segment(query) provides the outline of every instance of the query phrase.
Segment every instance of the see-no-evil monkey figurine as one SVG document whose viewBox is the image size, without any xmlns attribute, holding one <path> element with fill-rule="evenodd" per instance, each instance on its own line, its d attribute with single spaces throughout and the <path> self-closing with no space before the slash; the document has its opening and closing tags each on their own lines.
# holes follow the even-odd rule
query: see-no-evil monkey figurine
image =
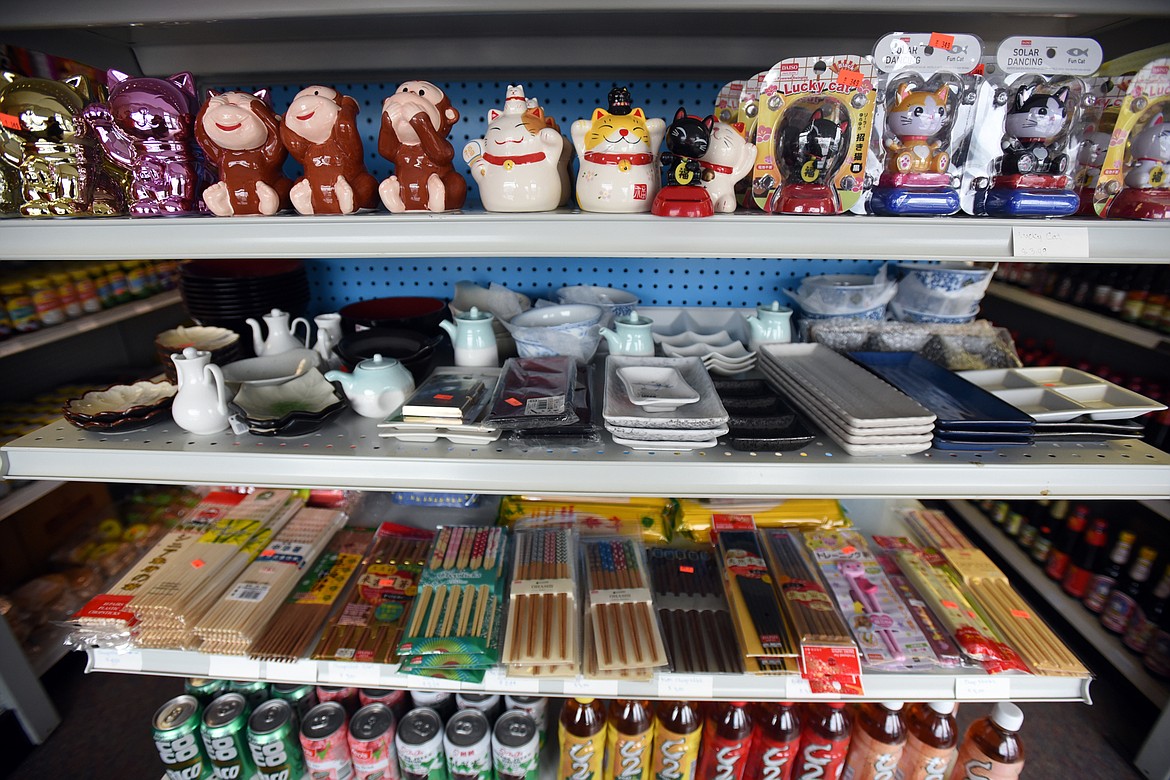
<svg viewBox="0 0 1170 780">
<path fill-rule="evenodd" d="M 328 87 L 316 85 L 301 90 L 294 98 L 282 121 L 280 132 L 281 139 L 291 155 L 304 166 L 304 175 L 294 183 L 290 195 L 293 206 L 300 214 L 351 214 L 362 208 L 374 208 L 376 201 L 377 180 L 365 168 L 361 136 L 355 124 L 359 108 L 356 100 Z"/>
<path fill-rule="evenodd" d="M 461 208 L 465 202 L 467 186 L 462 176 L 453 169 L 454 150 L 447 137 L 460 116 L 445 93 L 434 84 L 424 81 L 406 81 L 383 102 L 381 129 L 378 144 L 378 153 L 394 165 L 394 174 L 380 184 L 378 190 L 383 203 L 390 212 L 397 213 L 409 210 L 428 210 L 436 212 Z"/>
<path fill-rule="evenodd" d="M 196 118 L 195 137 L 206 156 L 218 172 L 219 180 L 204 191 L 203 200 L 209 211 L 218 216 L 249 215 L 271 215 L 288 206 L 291 181 L 283 175 L 282 167 L 288 154 L 280 139 L 280 120 L 268 103 L 268 91 L 263 89 L 254 93 L 230 92 L 219 94 L 212 92 Z"/>
</svg>

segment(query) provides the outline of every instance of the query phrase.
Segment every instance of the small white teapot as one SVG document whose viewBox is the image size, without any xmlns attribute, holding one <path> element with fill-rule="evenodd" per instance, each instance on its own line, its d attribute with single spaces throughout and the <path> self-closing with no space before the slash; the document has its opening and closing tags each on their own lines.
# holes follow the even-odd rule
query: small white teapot
<svg viewBox="0 0 1170 780">
<path fill-rule="evenodd" d="M 262 316 L 268 332 L 267 338 L 263 337 L 259 322 L 251 317 L 245 320 L 252 330 L 253 336 L 254 352 L 257 357 L 274 355 L 300 348 L 308 348 L 310 326 L 307 320 L 299 317 L 293 320 L 290 328 L 290 315 L 278 309 L 274 309 Z M 295 333 L 296 327 L 302 323 L 305 329 L 304 340 L 297 340 Z"/>
<path fill-rule="evenodd" d="M 178 388 L 172 407 L 172 415 L 177 425 L 191 433 L 207 435 L 221 432 L 229 427 L 226 388 L 223 376 L 219 367 L 210 363 L 211 353 L 187 346 L 182 352 L 170 355 L 177 372 Z"/>
<path fill-rule="evenodd" d="M 652 320 L 639 315 L 636 311 L 632 311 L 629 315 L 615 319 L 616 332 L 607 328 L 601 328 L 600 333 L 606 340 L 611 354 L 620 355 L 653 356 L 655 348 L 651 332 Z"/>
<path fill-rule="evenodd" d="M 498 347 L 492 325 L 494 318 L 490 312 L 482 312 L 474 305 L 468 312 L 455 315 L 455 325 L 448 321 L 440 322 L 440 326 L 450 335 L 454 348 L 455 365 L 462 367 L 495 367 L 499 365 Z"/>
<path fill-rule="evenodd" d="M 770 306 L 761 305 L 757 307 L 757 314 L 746 318 L 750 328 L 749 347 L 753 351 L 757 349 L 759 345 L 767 343 L 787 343 L 792 341 L 791 318 L 793 313 L 791 309 L 781 306 L 778 301 L 773 301 Z"/>
<path fill-rule="evenodd" d="M 354 410 L 364 417 L 384 419 L 399 408 L 415 389 L 413 375 L 396 359 L 375 354 L 373 358 L 360 361 L 351 374 L 340 371 L 330 371 L 325 374 L 326 380 L 340 383 Z"/>
</svg>

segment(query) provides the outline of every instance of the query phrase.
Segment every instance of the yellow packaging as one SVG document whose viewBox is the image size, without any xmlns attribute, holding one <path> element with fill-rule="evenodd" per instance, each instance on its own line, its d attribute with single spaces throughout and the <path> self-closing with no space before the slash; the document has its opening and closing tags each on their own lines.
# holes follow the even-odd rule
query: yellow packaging
<svg viewBox="0 0 1170 780">
<path fill-rule="evenodd" d="M 654 730 L 652 720 L 651 726 L 641 733 L 635 735 L 620 733 L 612 722 L 606 728 L 607 735 L 606 754 L 607 758 L 605 776 L 609 780 L 648 780 L 654 776 L 649 774 Z"/>
<path fill-rule="evenodd" d="M 570 734 L 562 723 L 559 728 L 560 758 L 556 780 L 574 780 L 578 778 L 602 778 L 602 773 L 607 730 L 603 729 L 594 735 L 587 737 L 580 737 Z"/>
<path fill-rule="evenodd" d="M 702 544 L 709 543 L 713 519 L 718 516 L 740 516 L 752 519 L 756 528 L 829 529 L 846 527 L 851 525 L 836 499 L 784 499 L 772 502 L 741 500 L 680 499 L 678 503 L 678 515 L 674 525 L 674 537 Z"/>
<path fill-rule="evenodd" d="M 548 497 L 528 496 L 505 496 L 501 501 L 497 524 L 510 528 L 519 521 L 572 521 L 580 533 L 587 535 L 640 535 L 644 543 L 662 544 L 672 541 L 679 503 L 674 499 L 660 498 L 599 499 L 594 497 L 585 498 L 569 496 Z"/>
<path fill-rule="evenodd" d="M 695 780 L 695 776 L 702 733 L 702 728 L 697 728 L 688 734 L 679 734 L 664 728 L 661 723 L 656 723 L 656 731 L 652 756 L 650 777 L 656 780 Z"/>
</svg>

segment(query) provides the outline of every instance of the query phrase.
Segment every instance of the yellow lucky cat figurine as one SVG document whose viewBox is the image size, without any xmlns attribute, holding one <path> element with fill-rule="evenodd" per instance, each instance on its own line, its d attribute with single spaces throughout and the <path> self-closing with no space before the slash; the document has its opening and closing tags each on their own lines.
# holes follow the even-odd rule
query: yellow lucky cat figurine
<svg viewBox="0 0 1170 780">
<path fill-rule="evenodd" d="M 597 108 L 590 119 L 579 119 L 571 125 L 571 135 L 580 163 L 576 193 L 579 206 L 584 211 L 614 213 L 648 212 L 661 183 L 656 155 L 665 135 L 665 121 L 659 118 L 647 119 L 641 107 L 630 109 L 628 94 L 622 87 L 613 91 L 625 93 L 617 98 L 611 93 L 609 110 Z"/>
</svg>

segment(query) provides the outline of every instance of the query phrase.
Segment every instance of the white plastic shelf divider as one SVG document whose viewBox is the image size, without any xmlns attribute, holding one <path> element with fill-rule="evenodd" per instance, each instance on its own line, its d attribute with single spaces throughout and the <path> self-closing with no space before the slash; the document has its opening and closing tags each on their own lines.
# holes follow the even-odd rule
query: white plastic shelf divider
<svg viewBox="0 0 1170 780">
<path fill-rule="evenodd" d="M 443 690 L 549 696 L 584 696 L 650 699 L 791 700 L 841 699 L 839 694 L 811 695 L 806 681 L 794 676 L 764 676 L 661 673 L 647 682 L 588 680 L 563 680 L 508 678 L 497 669 L 490 670 L 481 685 L 399 674 L 396 666 L 345 662 L 303 660 L 291 663 L 264 662 L 241 657 L 202 654 L 192 651 L 142 649 L 119 652 L 115 650 L 88 648 L 89 662 L 87 670 L 185 677 L 248 679 L 328 685 L 421 690 Z M 1089 677 L 990 676 L 975 670 L 918 674 L 867 673 L 864 677 L 865 700 L 1054 701 L 1089 701 Z"/>
<path fill-rule="evenodd" d="M 959 218 L 921 220 L 845 215 L 831 218 L 740 213 L 701 219 L 667 219 L 644 214 L 598 214 L 564 211 L 530 214 L 472 212 L 387 214 L 378 213 L 325 217 L 287 216 L 222 218 L 194 217 L 160 220 L 118 218 L 79 220 L 10 220 L 3 228 L 6 257 L 25 260 L 201 258 L 286 258 L 613 257 L 784 257 L 818 259 L 935 260 L 1134 262 L 1170 262 L 1170 226 L 1153 222 L 1090 220 L 1036 221 Z M 1082 236 L 1084 252 L 1076 255 L 1014 255 L 1013 233 L 1015 229 Z"/>
<path fill-rule="evenodd" d="M 1021 288 L 999 282 L 991 282 L 987 294 L 1008 302 L 1100 333 L 1137 346 L 1163 353 L 1170 354 L 1170 337 L 1145 328 L 1140 327 L 1075 306 L 1029 292 Z"/>
<path fill-rule="evenodd" d="M 1144 670 L 1140 658 L 1122 647 L 1120 638 L 1105 631 L 1095 615 L 1087 610 L 1076 600 L 1064 593 L 1058 583 L 1048 578 L 1044 573 L 1013 540 L 992 525 L 978 508 L 966 501 L 953 501 L 949 504 L 967 523 L 975 533 L 980 546 L 992 549 L 1007 562 L 1013 574 L 1027 583 L 1072 626 L 1074 630 L 1099 652 L 1148 699 L 1159 707 L 1165 707 L 1170 698 L 1170 688 Z"/>
<path fill-rule="evenodd" d="M 55 326 L 16 336 L 0 343 L 0 358 L 4 358 L 121 322 L 170 307 L 180 305 L 181 297 L 178 290 L 170 290 L 142 300 L 126 303 Z M 116 251 L 122 247 L 114 247 L 110 258 L 126 254 Z"/>
<path fill-rule="evenodd" d="M 607 437 L 593 447 L 524 447 L 504 442 L 475 446 L 397 442 L 379 437 L 375 422 L 347 412 L 315 434 L 290 439 L 224 434 L 193 436 L 167 420 L 138 433 L 102 434 L 81 431 L 62 419 L 4 446 L 5 474 L 8 478 L 188 484 L 249 484 L 271 486 L 467 492 L 629 496 L 646 495 L 689 497 L 804 497 L 1037 498 L 1061 496 L 1081 498 L 1163 498 L 1170 494 L 1170 455 L 1135 440 L 1092 445 L 1044 444 L 980 453 L 930 451 L 912 456 L 849 457 L 825 436 L 798 452 L 745 454 L 724 446 L 692 452 L 636 451 L 616 445 Z"/>
</svg>

